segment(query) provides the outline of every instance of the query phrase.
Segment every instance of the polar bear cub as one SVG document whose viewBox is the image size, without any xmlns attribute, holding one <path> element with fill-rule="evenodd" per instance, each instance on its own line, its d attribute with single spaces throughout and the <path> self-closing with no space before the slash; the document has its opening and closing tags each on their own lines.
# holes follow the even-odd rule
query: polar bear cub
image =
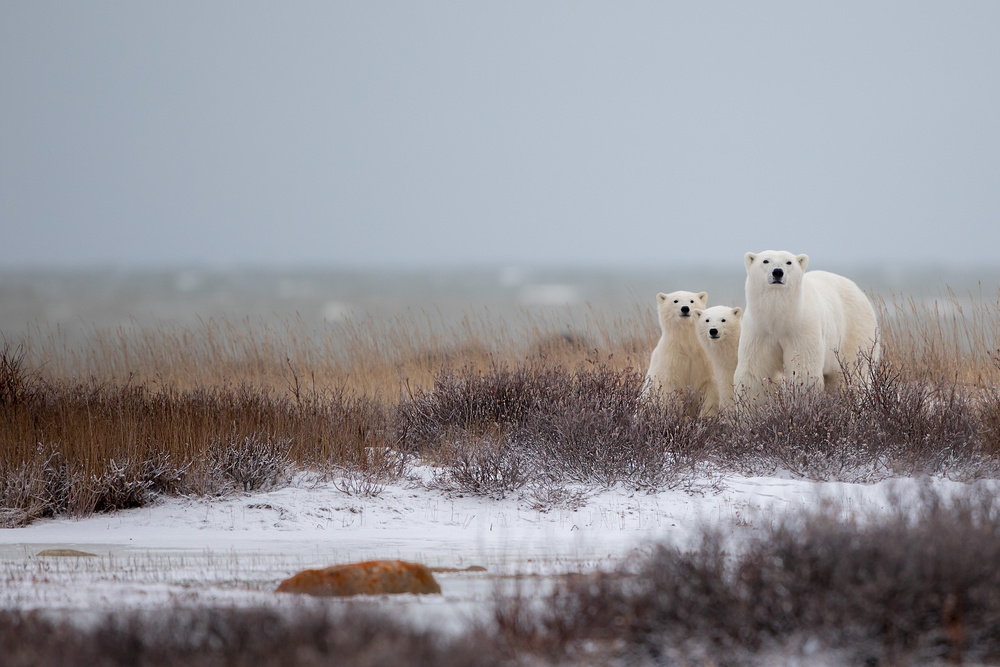
<svg viewBox="0 0 1000 667">
<path fill-rule="evenodd" d="M 758 400 L 766 391 L 768 384 L 786 379 L 811 387 L 837 388 L 842 380 L 842 364 L 857 369 L 864 378 L 868 362 L 876 362 L 879 356 L 877 320 L 872 303 L 856 284 L 845 277 L 824 271 L 805 272 L 809 256 L 769 250 L 759 253 L 746 253 L 746 307 L 742 320 L 742 332 L 738 349 L 738 362 L 734 380 L 737 392 L 744 392 L 750 401 Z"/>
<path fill-rule="evenodd" d="M 734 387 L 733 383 L 738 359 L 738 348 L 741 332 L 742 307 L 714 306 L 706 309 L 695 311 L 696 319 L 695 326 L 697 338 L 709 361 L 712 371 L 719 402 L 718 409 L 726 409 L 734 403 Z"/>
<path fill-rule="evenodd" d="M 718 399 L 708 359 L 697 340 L 694 324 L 696 310 L 706 308 L 707 293 L 677 291 L 669 294 L 661 293 L 657 295 L 658 313 L 661 330 L 661 337 L 651 355 L 643 391 L 654 396 L 665 397 L 675 392 L 692 389 L 698 393 L 702 400 L 701 414 L 717 411 Z"/>
</svg>

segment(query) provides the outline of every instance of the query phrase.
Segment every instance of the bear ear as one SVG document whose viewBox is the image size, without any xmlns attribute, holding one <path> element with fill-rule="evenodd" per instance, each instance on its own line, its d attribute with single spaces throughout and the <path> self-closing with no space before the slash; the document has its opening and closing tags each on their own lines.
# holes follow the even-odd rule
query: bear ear
<svg viewBox="0 0 1000 667">
<path fill-rule="evenodd" d="M 657 295 L 658 301 L 663 302 L 668 298 L 667 294 L 661 292 Z"/>
<path fill-rule="evenodd" d="M 808 255 L 804 254 L 796 255 L 796 259 L 800 266 L 803 271 L 805 271 L 808 264 L 808 259 L 809 261 Z"/>
<path fill-rule="evenodd" d="M 702 292 L 698 293 L 697 297 L 703 304 L 707 304 L 707 292 Z"/>
<path fill-rule="evenodd" d="M 740 307 L 733 307 L 732 312 L 733 316 L 737 318 L 741 318 L 743 311 L 744 310 Z"/>
<path fill-rule="evenodd" d="M 751 265 L 757 259 L 757 254 L 748 251 L 745 255 L 744 260 L 747 270 L 749 270 Z"/>
<path fill-rule="evenodd" d="M 700 319 L 702 316 L 704 311 L 700 309 L 694 309 L 693 313 L 694 313 L 696 317 Z"/>
</svg>

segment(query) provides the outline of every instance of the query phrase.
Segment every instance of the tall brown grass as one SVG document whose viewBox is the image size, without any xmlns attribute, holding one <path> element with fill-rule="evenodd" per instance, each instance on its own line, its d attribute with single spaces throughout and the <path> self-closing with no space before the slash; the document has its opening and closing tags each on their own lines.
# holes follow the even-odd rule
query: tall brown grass
<svg viewBox="0 0 1000 667">
<path fill-rule="evenodd" d="M 96 332 L 82 345 L 70 345 L 58 330 L 38 330 L 20 341 L 7 341 L 0 353 L 0 523 L 10 525 L 61 512 L 80 513 L 135 506 L 162 492 L 217 493 L 231 488 L 252 489 L 281 481 L 296 467 L 341 475 L 344 492 L 376 494 L 387 480 L 404 471 L 408 455 L 429 456 L 447 472 L 442 483 L 497 495 L 538 486 L 530 477 L 546 476 L 542 491 L 558 491 L 562 481 L 626 482 L 641 486 L 678 483 L 677 475 L 704 460 L 760 473 L 780 467 L 806 476 L 870 479 L 893 473 L 942 471 L 980 458 L 979 474 L 991 474 L 1000 459 L 1000 302 L 951 294 L 937 302 L 878 300 L 885 355 L 868 392 L 820 397 L 794 396 L 752 414 L 694 425 L 667 414 L 654 418 L 638 397 L 641 378 L 658 335 L 654 306 L 635 305 L 632 316 L 606 316 L 594 310 L 568 325 L 557 317 L 526 313 L 518 322 L 496 320 L 486 310 L 449 322 L 439 315 L 411 312 L 389 320 L 349 319 L 316 331 L 294 320 L 278 325 L 209 319 L 194 327 L 128 327 Z M 520 413 L 493 414 L 512 395 L 531 402 Z"/>
<path fill-rule="evenodd" d="M 524 312 L 514 321 L 497 319 L 487 310 L 468 312 L 457 321 L 429 311 L 408 311 L 391 318 L 353 317 L 316 329 L 294 319 L 275 324 L 250 320 L 207 319 L 192 327 L 164 324 L 149 328 L 135 323 L 112 330 L 95 330 L 80 343 L 71 344 L 61 331 L 38 326 L 25 339 L 7 342 L 24 350 L 27 369 L 50 381 L 93 379 L 103 382 L 127 382 L 153 389 L 173 390 L 246 384 L 278 391 L 335 389 L 394 402 L 404 390 L 430 387 L 437 372 L 467 368 L 485 371 L 495 364 L 510 365 L 542 359 L 553 365 L 573 366 L 588 359 L 601 358 L 615 368 L 644 370 L 659 334 L 654 304 L 637 303 L 613 316 L 593 310 L 567 324 L 560 312 Z M 897 294 L 875 298 L 885 355 L 909 382 L 955 383 L 982 389 L 1000 384 L 1000 288 L 992 296 L 986 292 L 959 294 L 948 290 L 935 299 L 921 300 Z"/>
<path fill-rule="evenodd" d="M 559 313 L 524 312 L 514 322 L 496 319 L 486 310 L 467 313 L 457 322 L 427 311 L 412 311 L 387 319 L 367 317 L 345 319 L 317 330 L 295 319 L 276 324 L 249 320 L 234 322 L 224 319 L 205 319 L 196 327 L 165 325 L 146 328 L 135 323 L 112 330 L 94 330 L 82 344 L 70 344 L 60 331 L 37 326 L 31 336 L 19 341 L 7 341 L 23 348 L 28 369 L 49 381 L 85 379 L 143 385 L 151 389 L 172 390 L 245 384 L 281 391 L 335 389 L 394 401 L 403 390 L 430 387 L 435 373 L 445 369 L 471 368 L 485 370 L 497 363 L 515 364 L 528 359 L 547 359 L 551 364 L 572 364 L 596 354 L 621 367 L 643 367 L 659 333 L 654 311 L 636 305 L 631 315 L 608 316 L 590 309 L 581 320 L 563 324 Z"/>
<path fill-rule="evenodd" d="M 932 384 L 951 383 L 981 389 L 996 387 L 1000 381 L 1000 287 L 991 295 L 982 292 L 959 294 L 949 289 L 937 298 L 920 300 L 892 293 L 888 301 L 884 298 L 876 299 L 877 314 L 882 334 L 886 358 L 903 373 L 905 380 Z"/>
<path fill-rule="evenodd" d="M 136 383 L 134 377 L 122 382 L 95 380 L 53 380 L 27 368 L 23 350 L 8 346 L 0 351 L 0 525 L 25 523 L 37 517 L 66 512 L 76 514 L 143 505 L 152 494 L 182 491 L 211 495 L 232 488 L 252 490 L 284 478 L 293 464 L 324 470 L 334 466 L 384 471 L 391 466 L 387 416 L 381 404 L 359 396 L 348 396 L 340 390 L 279 392 L 247 383 L 185 389 Z"/>
</svg>

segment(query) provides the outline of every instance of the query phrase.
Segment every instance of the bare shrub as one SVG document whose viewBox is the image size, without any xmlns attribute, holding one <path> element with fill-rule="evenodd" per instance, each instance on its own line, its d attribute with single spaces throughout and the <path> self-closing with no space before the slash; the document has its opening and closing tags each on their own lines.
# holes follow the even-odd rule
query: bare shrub
<svg viewBox="0 0 1000 667">
<path fill-rule="evenodd" d="M 191 460 L 178 462 L 168 451 L 151 452 L 141 461 L 140 468 L 141 479 L 148 485 L 149 492 L 154 496 L 174 494 L 186 489 L 186 479 L 188 471 L 193 464 Z"/>
<path fill-rule="evenodd" d="M 986 491 L 948 501 L 926 489 L 916 511 L 897 499 L 888 519 L 860 525 L 843 521 L 830 511 L 780 525 L 764 540 L 755 541 L 737 569 L 738 579 L 757 602 L 758 623 L 773 632 L 805 627 L 824 631 L 831 641 L 879 645 L 890 657 L 911 654 L 933 659 L 960 659 L 963 654 L 975 660 L 996 660 L 1000 655 L 1000 575 L 993 565 L 1000 556 L 1000 505 Z"/>
<path fill-rule="evenodd" d="M 0 477 L 0 528 L 8 528 L 26 525 L 32 521 L 53 512 L 46 500 L 44 477 L 35 461 L 20 463 L 16 468 L 5 469 Z"/>
<path fill-rule="evenodd" d="M 209 451 L 209 475 L 215 482 L 215 488 L 221 491 L 233 486 L 240 491 L 252 491 L 272 487 L 288 480 L 290 473 L 290 440 L 257 433 L 241 437 L 235 432 L 226 437 L 216 439 L 211 443 Z"/>
<path fill-rule="evenodd" d="M 685 411 L 690 401 L 690 395 L 682 395 L 671 401 L 648 403 L 640 401 L 641 376 L 599 367 L 587 372 L 559 408 L 540 414 L 513 431 L 512 438 L 535 453 L 541 471 L 551 479 L 613 486 L 620 483 L 639 489 L 658 489 L 675 485 L 682 474 L 692 474 L 710 445 L 711 431 L 709 423 L 691 419 Z"/>
<path fill-rule="evenodd" d="M 710 424 L 686 417 L 685 409 L 695 397 L 686 394 L 656 405 L 639 400 L 643 377 L 633 370 L 622 370 L 593 361 L 574 370 L 530 364 L 513 369 L 494 366 L 488 374 L 471 371 L 442 374 L 431 390 L 420 392 L 399 404 L 398 425 L 402 446 L 439 462 L 446 471 L 436 479 L 438 484 L 456 490 L 499 497 L 529 483 L 547 485 L 568 481 L 608 486 L 621 483 L 637 488 L 659 488 L 676 483 L 682 473 L 692 471 L 710 445 Z"/>
<path fill-rule="evenodd" d="M 544 470 L 551 478 L 611 485 L 623 479 L 648 477 L 651 451 L 643 445 L 648 443 L 635 437 L 636 431 L 645 421 L 636 418 L 640 381 L 637 374 L 613 370 L 601 365 L 591 365 L 566 378 L 565 391 L 557 403 L 549 404 L 517 425 L 512 435 L 516 443 L 533 451 L 539 462 L 544 462 Z"/>
<path fill-rule="evenodd" d="M 575 510 L 585 506 L 588 497 L 593 493 L 585 488 L 569 488 L 560 482 L 548 482 L 543 480 L 532 484 L 527 488 L 526 499 L 530 508 L 543 513 L 558 509 Z"/>
<path fill-rule="evenodd" d="M 99 474 L 87 475 L 84 468 L 77 463 L 71 464 L 64 455 L 62 443 L 54 443 L 46 446 L 38 445 L 34 456 L 0 475 L 0 525 L 12 526 L 25 525 L 36 519 L 67 513 L 81 515 L 143 506 L 157 495 L 176 492 L 181 489 L 188 464 L 176 466 L 167 454 L 154 455 L 145 460 L 125 461 L 108 460 Z"/>
<path fill-rule="evenodd" d="M 519 489 L 528 481 L 532 464 L 526 452 L 518 450 L 504 435 L 494 438 L 463 439 L 455 446 L 441 472 L 435 475 L 432 485 L 451 492 L 484 496 L 499 499 Z"/>
<path fill-rule="evenodd" d="M 369 470 L 352 467 L 345 467 L 334 473 L 337 475 L 334 481 L 334 486 L 343 493 L 348 495 L 375 498 L 379 496 L 384 490 L 389 479 L 376 471 Z"/>
<path fill-rule="evenodd" d="M 362 466 L 352 462 L 342 466 L 335 467 L 333 474 L 335 475 L 334 484 L 338 490 L 348 495 L 367 497 L 377 497 L 391 481 L 399 479 L 406 473 L 408 460 L 405 454 L 389 449 L 370 448 L 367 452 L 366 460 Z"/>
<path fill-rule="evenodd" d="M 856 422 L 867 427 L 867 437 L 878 444 L 891 460 L 893 472 L 915 474 L 946 471 L 965 472 L 980 468 L 982 448 L 976 411 L 978 401 L 971 392 L 956 381 L 918 382 L 904 382 L 903 371 L 888 361 L 869 365 L 866 374 L 849 373 L 843 392 L 844 400 L 856 416 Z"/>
<path fill-rule="evenodd" d="M 120 462 L 110 459 L 102 476 L 93 476 L 90 480 L 90 486 L 95 497 L 93 504 L 93 511 L 99 512 L 140 507 L 146 504 L 152 485 L 150 481 L 143 478 L 138 469 L 138 465 L 128 460 Z"/>
<path fill-rule="evenodd" d="M 984 396 L 978 411 L 978 419 L 980 431 L 980 437 L 984 451 L 984 458 L 995 461 L 1000 459 L 1000 390 L 994 388 Z"/>
<path fill-rule="evenodd" d="M 466 665 L 498 665 L 503 662 L 497 652 L 471 634 L 449 639 L 432 632 L 418 630 L 384 615 L 357 609 L 337 613 L 330 609 L 283 611 L 264 609 L 198 608 L 168 610 L 157 614 L 125 613 L 103 616 L 84 627 L 26 612 L 0 611 L 0 651 L 5 667 L 46 667 L 71 663 L 99 667 L 127 666 L 152 667 L 205 667 L 217 665 L 298 666 L 308 667 L 333 664 L 346 664 L 368 667 L 399 665 L 455 667 Z"/>
<path fill-rule="evenodd" d="M 975 477 L 996 472 L 999 460 L 982 437 L 980 401 L 954 383 L 932 385 L 903 381 L 901 371 L 886 361 L 846 370 L 845 382 L 834 392 L 811 391 L 793 382 L 773 388 L 772 399 L 754 406 L 738 400 L 736 409 L 722 418 L 718 436 L 720 461 L 749 474 L 772 474 L 778 469 L 813 479 L 832 479 L 855 482 L 870 482 L 901 474 L 948 474 Z"/>
<path fill-rule="evenodd" d="M 861 420 L 842 395 L 812 391 L 792 384 L 774 389 L 772 400 L 753 406 L 738 402 L 736 409 L 721 422 L 725 432 L 720 449 L 724 461 L 733 463 L 746 474 L 773 474 L 779 469 L 813 479 L 839 479 L 845 481 L 869 481 L 886 476 L 888 463 L 879 447 L 880 441 L 871 441 L 869 429 L 874 425 Z"/>
<path fill-rule="evenodd" d="M 5 468 L 0 477 L 0 507 L 3 511 L 4 528 L 28 524 L 36 519 L 71 512 L 79 512 L 81 506 L 87 506 L 79 500 L 88 495 L 89 488 L 82 472 L 71 466 L 61 453 L 59 444 L 47 446 L 38 445 L 27 460 L 22 460 L 15 466 Z"/>
<path fill-rule="evenodd" d="M 766 664 L 769 656 L 794 654 L 808 640 L 845 663 L 994 662 L 1000 658 L 1000 571 L 994 566 L 1000 556 L 1000 503 L 986 491 L 946 500 L 927 490 L 916 506 L 897 500 L 887 517 L 845 522 L 838 507 L 792 516 L 754 536 L 744 549 L 735 551 L 720 533 L 707 530 L 693 551 L 660 545 L 639 561 L 614 571 L 564 579 L 540 608 L 515 597 L 497 603 L 496 626 L 509 645 L 562 659 L 596 643 L 607 658 L 630 656 L 629 662 L 708 662 L 716 664 Z"/>
<path fill-rule="evenodd" d="M 401 401 L 397 409 L 397 426 L 400 444 L 408 450 L 427 454 L 452 444 L 449 436 L 458 429 L 473 437 L 523 422 L 531 415 L 558 402 L 565 393 L 570 379 L 564 370 L 536 365 L 528 365 L 515 368 L 495 365 L 487 374 L 468 367 L 460 371 L 444 370 L 435 378 L 431 389 L 412 393 L 407 399 Z"/>
</svg>

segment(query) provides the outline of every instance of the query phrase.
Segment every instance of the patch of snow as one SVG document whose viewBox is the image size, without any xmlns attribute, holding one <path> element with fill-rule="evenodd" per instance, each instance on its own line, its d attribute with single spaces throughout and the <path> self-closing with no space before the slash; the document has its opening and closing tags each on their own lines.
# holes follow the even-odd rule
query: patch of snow
<svg viewBox="0 0 1000 667">
<path fill-rule="evenodd" d="M 654 542 L 688 545 L 707 523 L 740 538 L 793 512 L 836 501 L 843 512 L 870 517 L 888 509 L 891 496 L 917 498 L 924 481 L 904 478 L 870 485 L 761 477 L 725 476 L 718 492 L 690 493 L 677 489 L 648 494 L 618 487 L 585 494 L 578 507 L 553 507 L 544 512 L 515 497 L 499 500 L 447 495 L 422 484 L 432 471 L 418 467 L 415 478 L 387 486 L 377 497 L 355 497 L 339 491 L 334 483 L 299 475 L 290 486 L 272 491 L 215 498 L 171 497 L 144 508 L 80 518 L 44 519 L 26 527 L 0 531 L 0 608 L 69 611 L 143 609 L 182 605 L 287 605 L 319 603 L 272 592 L 281 580 L 303 569 L 371 559 L 405 559 L 436 567 L 484 566 L 486 573 L 451 572 L 438 574 L 443 596 L 394 596 L 365 604 L 393 604 L 412 612 L 414 620 L 456 628 L 485 610 L 496 589 L 514 575 L 537 575 L 528 586 L 546 587 L 546 577 L 616 565 Z M 67 548 L 97 554 L 97 558 L 39 558 L 41 550 Z M 966 489 L 968 485 L 943 479 L 925 482 L 944 495 Z"/>
</svg>

